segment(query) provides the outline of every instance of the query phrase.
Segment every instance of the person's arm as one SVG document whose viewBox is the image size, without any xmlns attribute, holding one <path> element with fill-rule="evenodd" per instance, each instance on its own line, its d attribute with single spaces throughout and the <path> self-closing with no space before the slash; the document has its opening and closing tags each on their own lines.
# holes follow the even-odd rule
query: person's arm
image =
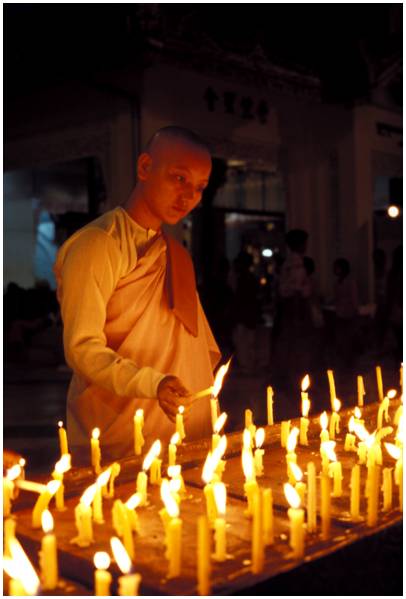
<svg viewBox="0 0 406 599">
<path fill-rule="evenodd" d="M 106 307 L 120 277 L 121 263 L 121 252 L 117 241 L 102 230 L 89 228 L 84 231 L 64 250 L 58 261 L 58 273 L 60 278 L 59 297 L 64 328 L 63 336 L 66 361 L 72 369 L 90 382 L 108 390 L 119 396 L 128 397 L 157 397 L 157 388 L 166 376 L 150 367 L 139 368 L 132 360 L 124 358 L 107 346 L 104 328 L 106 317 Z"/>
</svg>

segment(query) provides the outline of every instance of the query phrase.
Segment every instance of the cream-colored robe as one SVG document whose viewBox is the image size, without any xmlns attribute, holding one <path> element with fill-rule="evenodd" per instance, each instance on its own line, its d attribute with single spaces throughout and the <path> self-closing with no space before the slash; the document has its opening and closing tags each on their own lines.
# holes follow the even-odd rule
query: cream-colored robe
<svg viewBox="0 0 406 599">
<path fill-rule="evenodd" d="M 169 308 L 165 291 L 167 256 L 167 246 L 163 235 L 142 228 L 121 208 L 116 208 L 92 222 L 68 239 L 58 253 L 55 269 L 64 328 L 64 344 L 66 360 L 74 372 L 68 394 L 67 417 L 69 442 L 76 456 L 82 462 L 88 460 L 90 431 L 96 426 L 101 429 L 100 442 L 103 456 L 109 460 L 133 454 L 133 417 L 136 409 L 143 408 L 145 416 L 144 435 L 147 449 L 154 439 L 168 441 L 176 428 L 162 411 L 156 398 L 157 386 L 165 375 L 177 375 L 192 393 L 211 385 L 213 381 L 213 369 L 218 361 L 220 354 L 198 298 L 198 336 L 193 336 Z M 185 424 L 187 439 L 191 440 L 209 435 L 211 430 L 208 398 L 195 401 Z"/>
</svg>

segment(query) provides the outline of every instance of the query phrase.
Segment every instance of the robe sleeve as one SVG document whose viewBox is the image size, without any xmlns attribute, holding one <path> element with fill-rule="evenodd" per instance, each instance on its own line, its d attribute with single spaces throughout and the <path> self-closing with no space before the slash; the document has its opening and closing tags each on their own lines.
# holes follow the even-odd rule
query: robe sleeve
<svg viewBox="0 0 406 599">
<path fill-rule="evenodd" d="M 105 231 L 95 228 L 87 228 L 74 238 L 71 243 L 67 242 L 60 251 L 57 258 L 55 269 L 58 286 L 58 295 L 64 327 L 63 339 L 66 361 L 72 369 L 87 380 L 119 396 L 126 397 L 153 398 L 157 396 L 157 387 L 165 375 L 148 366 L 140 368 L 131 360 L 123 357 L 107 346 L 104 331 L 106 316 L 106 307 L 120 277 L 122 257 L 119 242 Z"/>
</svg>

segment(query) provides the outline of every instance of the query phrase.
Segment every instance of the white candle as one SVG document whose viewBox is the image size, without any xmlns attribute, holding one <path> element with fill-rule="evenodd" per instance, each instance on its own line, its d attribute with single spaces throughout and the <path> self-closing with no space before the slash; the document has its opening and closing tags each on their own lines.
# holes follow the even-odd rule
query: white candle
<svg viewBox="0 0 406 599">
<path fill-rule="evenodd" d="M 385 413 L 385 420 L 387 423 L 388 419 L 389 397 L 385 396 L 383 400 L 381 402 L 378 409 L 377 420 L 377 428 L 378 430 L 382 428 L 383 422 L 383 417 Z"/>
<path fill-rule="evenodd" d="M 94 575 L 95 596 L 110 596 L 110 587 L 112 580 L 112 576 L 107 570 L 110 565 L 110 558 L 108 553 L 104 552 L 96 552 L 94 556 L 94 564 L 96 568 Z"/>
<path fill-rule="evenodd" d="M 317 508 L 316 503 L 317 499 L 316 480 L 316 470 L 315 465 L 312 461 L 307 464 L 307 530 L 310 534 L 316 532 L 317 526 Z"/>
<path fill-rule="evenodd" d="M 76 544 L 81 547 L 86 547 L 93 543 L 92 509 L 91 504 L 97 489 L 96 483 L 86 489 L 82 495 L 78 504 L 75 509 L 75 524 L 77 529 L 78 535 L 69 542 Z"/>
<path fill-rule="evenodd" d="M 331 515 L 331 487 L 329 475 L 322 472 L 321 477 L 321 520 L 322 524 L 321 535 L 322 540 L 328 540 L 330 535 Z"/>
<path fill-rule="evenodd" d="M 262 497 L 262 491 L 258 489 L 253 498 L 253 508 L 252 531 L 252 549 L 251 572 L 254 574 L 258 574 L 263 570 L 264 564 L 264 544 L 263 523 L 262 518 L 263 514 L 262 505 L 263 502 Z"/>
<path fill-rule="evenodd" d="M 358 405 L 359 407 L 363 407 L 364 403 L 365 388 L 364 386 L 363 377 L 359 375 L 358 377 L 357 375 L 357 385 Z"/>
<path fill-rule="evenodd" d="M 263 489 L 263 531 L 264 545 L 267 546 L 274 544 L 274 533 L 273 510 L 273 497 L 271 488 Z"/>
<path fill-rule="evenodd" d="M 93 521 L 99 524 L 104 524 L 103 510 L 102 507 L 102 490 L 103 486 L 107 485 L 109 479 L 111 474 L 111 467 L 105 471 L 101 473 L 97 479 L 96 484 L 96 492 L 94 496 L 93 503 Z"/>
<path fill-rule="evenodd" d="M 333 402 L 336 397 L 335 383 L 334 378 L 334 374 L 332 370 L 327 370 L 328 379 L 330 392 L 331 407 L 333 408 Z"/>
<path fill-rule="evenodd" d="M 67 434 L 62 421 L 58 421 L 59 432 L 60 452 L 62 457 L 65 454 L 69 454 L 68 443 L 67 438 Z"/>
<path fill-rule="evenodd" d="M 181 442 L 185 437 L 184 423 L 183 420 L 184 406 L 179 406 L 178 411 L 176 415 L 176 431 L 179 435 Z"/>
<path fill-rule="evenodd" d="M 198 516 L 197 525 L 198 530 L 197 533 L 198 540 L 197 545 L 197 582 L 198 594 L 201 596 L 207 596 L 211 594 L 210 575 L 211 566 L 210 559 L 210 543 L 209 524 L 206 516 Z"/>
<path fill-rule="evenodd" d="M 53 519 L 51 514 L 48 510 L 44 510 L 42 514 L 42 527 L 45 533 L 46 533 L 41 542 L 41 549 L 39 555 L 39 559 L 41 571 L 42 590 L 55 590 L 58 584 L 58 572 L 57 549 L 56 538 L 54 534 L 52 534 L 53 526 Z"/>
<path fill-rule="evenodd" d="M 380 366 L 376 366 L 376 377 L 377 381 L 378 397 L 380 403 L 382 401 L 384 397 L 383 390 L 382 371 Z"/>
<path fill-rule="evenodd" d="M 114 462 L 110 467 L 111 472 L 108 484 L 102 487 L 102 493 L 103 497 L 110 498 L 114 498 L 114 484 L 115 480 L 118 476 L 120 474 L 121 468 L 120 464 L 118 462 Z"/>
<path fill-rule="evenodd" d="M 351 491 L 350 504 L 350 513 L 353 520 L 360 520 L 360 465 L 356 464 L 351 471 L 351 478 L 350 487 Z"/>
<path fill-rule="evenodd" d="M 274 424 L 273 403 L 273 396 L 274 394 L 272 386 L 268 386 L 267 389 L 267 422 L 268 426 L 272 426 Z"/>
<path fill-rule="evenodd" d="M 58 489 L 55 494 L 55 499 L 56 509 L 59 511 L 65 511 L 66 509 L 64 503 L 64 487 L 63 483 L 64 473 L 68 471 L 71 467 L 71 455 L 67 453 L 64 453 L 59 461 L 55 465 L 54 470 L 52 474 L 53 479 L 60 481 L 60 485 Z"/>
<path fill-rule="evenodd" d="M 288 483 L 284 483 L 284 492 L 288 501 L 291 506 L 288 511 L 288 515 L 290 523 L 290 547 L 293 549 L 293 558 L 301 558 L 304 554 L 304 540 L 305 536 L 304 519 L 304 510 L 300 508 L 300 497 L 294 488 Z"/>
<path fill-rule="evenodd" d="M 256 449 L 254 453 L 255 475 L 260 477 L 263 476 L 264 471 L 263 464 L 263 460 L 264 450 L 261 448 L 265 438 L 265 432 L 263 428 L 260 428 L 256 431 L 255 438 Z"/>
<path fill-rule="evenodd" d="M 134 416 L 134 449 L 135 455 L 141 455 L 143 446 L 145 442 L 142 431 L 144 423 L 144 413 L 143 409 L 136 409 Z"/>
<path fill-rule="evenodd" d="M 383 506 L 382 510 L 385 512 L 392 510 L 392 468 L 383 468 L 383 482 L 382 486 L 383 496 Z"/>
<path fill-rule="evenodd" d="M 367 504 L 367 526 L 371 527 L 376 526 L 378 517 L 379 486 L 380 471 L 380 467 L 376 464 L 372 464 L 368 469 L 369 483 L 368 487 Z"/>
<path fill-rule="evenodd" d="M 100 474 L 101 470 L 101 455 L 99 438 L 100 436 L 100 428 L 96 428 L 92 430 L 91 447 L 91 463 L 93 467 L 96 474 Z"/>
<path fill-rule="evenodd" d="M 51 499 L 58 489 L 61 483 L 54 480 L 49 482 L 46 486 L 44 491 L 40 495 L 34 507 L 32 514 L 32 528 L 41 528 L 41 517 L 44 510 L 48 508 L 49 503 Z"/>
<path fill-rule="evenodd" d="M 338 413 L 340 409 L 341 405 L 341 401 L 336 398 L 333 401 L 333 410 L 330 421 L 330 426 L 329 435 L 330 439 L 335 440 L 335 434 L 338 434 L 340 431 L 340 417 Z"/>
<path fill-rule="evenodd" d="M 124 575 L 118 578 L 118 592 L 120 596 L 138 596 L 139 592 L 139 587 L 141 580 L 141 575 L 137 573 L 130 573 L 132 568 L 132 563 L 125 548 L 117 537 L 112 537 L 110 541 L 113 554 L 118 566 Z"/>
<path fill-rule="evenodd" d="M 113 504 L 112 515 L 113 527 L 119 537 L 120 536 L 123 540 L 124 546 L 131 559 L 135 558 L 134 542 L 130 520 L 127 509 L 120 499 L 116 499 Z"/>
<path fill-rule="evenodd" d="M 214 497 L 216 505 L 217 516 L 214 522 L 215 552 L 213 557 L 217 561 L 224 561 L 226 558 L 226 522 L 224 517 L 226 510 L 226 487 L 224 483 L 220 482 L 215 482 L 213 485 Z"/>
<path fill-rule="evenodd" d="M 214 430 L 214 426 L 216 421 L 218 417 L 218 401 L 216 397 L 212 397 L 210 400 L 211 416 L 212 426 L 212 430 Z"/>
<path fill-rule="evenodd" d="M 333 477 L 333 488 L 332 497 L 342 497 L 342 478 L 343 480 L 342 471 L 342 464 L 338 461 L 334 461 L 329 466 L 329 474 L 332 479 Z"/>
</svg>

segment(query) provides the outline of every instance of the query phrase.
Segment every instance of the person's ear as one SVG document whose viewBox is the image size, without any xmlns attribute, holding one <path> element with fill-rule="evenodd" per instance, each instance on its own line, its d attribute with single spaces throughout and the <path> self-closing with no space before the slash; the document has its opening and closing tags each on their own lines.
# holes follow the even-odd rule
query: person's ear
<svg viewBox="0 0 406 599">
<path fill-rule="evenodd" d="M 146 181 L 150 172 L 152 165 L 152 158 L 148 153 L 144 152 L 139 157 L 137 161 L 137 176 L 140 181 Z"/>
</svg>

